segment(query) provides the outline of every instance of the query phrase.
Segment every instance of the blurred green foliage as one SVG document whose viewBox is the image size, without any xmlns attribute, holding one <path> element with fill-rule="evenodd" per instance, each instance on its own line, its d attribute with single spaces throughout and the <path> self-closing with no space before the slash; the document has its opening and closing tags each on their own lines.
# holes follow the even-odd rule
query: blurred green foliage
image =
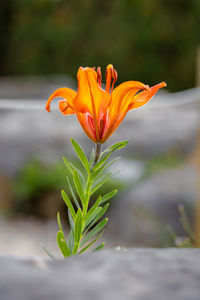
<svg viewBox="0 0 200 300">
<path fill-rule="evenodd" d="M 152 84 L 165 80 L 170 90 L 177 90 L 189 88 L 194 85 L 195 69 L 195 59 L 197 46 L 200 41 L 200 0 L 194 0 L 112 0 L 108 1 L 97 0 L 1 0 L 0 20 L 1 36 L 0 59 L 0 75 L 65 73 L 75 77 L 79 66 L 100 66 L 104 67 L 111 62 L 119 72 L 119 81 L 130 80 L 140 80 Z"/>
<path fill-rule="evenodd" d="M 163 154 L 156 156 L 153 158 L 146 161 L 145 171 L 144 174 L 143 179 L 150 177 L 152 175 L 165 169 L 172 168 L 176 168 L 180 166 L 184 162 L 184 158 L 177 152 L 167 152 Z"/>
<path fill-rule="evenodd" d="M 46 166 L 42 164 L 36 160 L 28 161 L 21 170 L 18 176 L 13 184 L 13 195 L 15 204 L 13 209 L 16 214 L 22 214 L 39 216 L 43 216 L 39 210 L 42 201 L 44 201 L 45 197 L 51 195 L 55 197 L 55 201 L 62 203 L 65 207 L 63 200 L 61 200 L 60 191 L 63 188 L 69 196 L 73 202 L 67 181 L 66 177 L 67 175 L 70 181 L 71 175 L 66 168 L 64 164 L 58 163 L 50 166 Z M 111 178 L 113 179 L 106 183 L 93 195 L 93 199 L 96 199 L 100 194 L 104 195 L 116 188 L 119 190 L 124 188 L 127 186 L 123 183 L 122 183 L 114 177 Z M 78 166 L 79 170 L 82 167 L 79 161 L 73 161 L 74 165 Z M 71 179 L 72 186 L 73 184 Z"/>
</svg>

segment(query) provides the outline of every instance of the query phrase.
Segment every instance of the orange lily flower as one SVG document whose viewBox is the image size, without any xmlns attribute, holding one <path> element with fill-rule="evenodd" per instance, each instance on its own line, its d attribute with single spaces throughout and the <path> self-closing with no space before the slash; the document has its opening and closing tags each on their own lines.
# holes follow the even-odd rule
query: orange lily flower
<svg viewBox="0 0 200 300">
<path fill-rule="evenodd" d="M 166 86 L 166 82 L 162 82 L 152 87 L 149 86 L 137 81 L 128 81 L 121 84 L 113 90 L 114 84 L 117 79 L 117 73 L 111 64 L 106 67 L 106 82 L 105 91 L 102 87 L 101 80 L 101 70 L 99 66 L 95 72 L 95 68 L 84 68 L 80 67 L 77 74 L 78 82 L 78 90 L 77 92 L 69 88 L 59 88 L 49 98 L 46 105 L 46 110 L 50 112 L 50 104 L 53 99 L 57 97 L 63 97 L 65 100 L 59 102 L 59 110 L 65 115 L 76 114 L 77 117 L 82 127 L 89 138 L 96 143 L 103 143 L 107 140 L 120 124 L 126 115 L 128 111 L 140 107 L 149 101 L 156 93 L 159 89 Z"/>
</svg>

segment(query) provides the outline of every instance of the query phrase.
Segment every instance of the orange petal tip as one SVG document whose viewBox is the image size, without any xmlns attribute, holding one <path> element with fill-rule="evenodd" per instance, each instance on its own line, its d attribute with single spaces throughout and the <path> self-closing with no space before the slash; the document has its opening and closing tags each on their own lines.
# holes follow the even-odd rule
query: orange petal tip
<svg viewBox="0 0 200 300">
<path fill-rule="evenodd" d="M 166 87 L 167 86 L 166 82 L 162 82 L 160 83 L 161 87 Z"/>
<path fill-rule="evenodd" d="M 44 108 L 49 112 L 51 112 L 51 110 L 49 105 L 48 105 Z"/>
<path fill-rule="evenodd" d="M 113 65 L 111 64 L 110 64 L 105 68 L 108 69 L 113 69 Z"/>
</svg>

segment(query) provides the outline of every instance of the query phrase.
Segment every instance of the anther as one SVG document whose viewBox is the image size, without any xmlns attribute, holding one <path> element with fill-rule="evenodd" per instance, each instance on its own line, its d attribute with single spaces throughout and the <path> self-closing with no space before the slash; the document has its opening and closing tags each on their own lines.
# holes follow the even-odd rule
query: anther
<svg viewBox="0 0 200 300">
<path fill-rule="evenodd" d="M 101 69 L 99 66 L 97 69 L 97 80 L 100 87 L 101 87 L 101 82 L 102 78 Z"/>
<path fill-rule="evenodd" d="M 117 80 L 118 75 L 116 70 L 114 68 L 113 71 L 113 79 L 115 83 Z"/>
</svg>

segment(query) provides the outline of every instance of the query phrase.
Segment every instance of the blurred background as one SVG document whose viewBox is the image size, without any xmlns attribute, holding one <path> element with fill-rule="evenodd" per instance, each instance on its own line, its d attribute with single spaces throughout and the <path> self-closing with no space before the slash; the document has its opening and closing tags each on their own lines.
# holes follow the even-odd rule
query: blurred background
<svg viewBox="0 0 200 300">
<path fill-rule="evenodd" d="M 109 140 L 106 146 L 128 138 L 130 143 L 123 151 L 121 161 L 116 164 L 115 169 L 121 171 L 100 193 L 105 193 L 114 187 L 119 189 L 118 195 L 112 200 L 109 215 L 110 220 L 104 235 L 108 247 L 128 247 L 132 246 L 143 247 L 200 246 L 200 29 L 200 0 L 109 0 L 0 0 L 0 33 L 1 37 L 0 50 L 0 252 L 21 255 L 45 255 L 41 247 L 41 242 L 58 257 L 59 253 L 56 244 L 56 214 L 59 209 L 68 231 L 66 209 L 60 195 L 60 188 L 68 190 L 66 179 L 66 170 L 62 161 L 63 155 L 76 161 L 70 143 L 71 137 L 81 142 L 87 154 L 91 152 L 93 146 L 81 129 L 75 117 L 65 117 L 58 112 L 56 100 L 52 114 L 48 114 L 44 109 L 47 98 L 56 88 L 65 86 L 77 89 L 76 75 L 79 66 L 101 66 L 103 71 L 108 63 L 112 63 L 118 72 L 118 83 L 129 80 L 138 80 L 151 85 L 164 81 L 168 84 L 167 89 L 162 90 L 144 107 L 129 113 L 121 126 Z"/>
</svg>

